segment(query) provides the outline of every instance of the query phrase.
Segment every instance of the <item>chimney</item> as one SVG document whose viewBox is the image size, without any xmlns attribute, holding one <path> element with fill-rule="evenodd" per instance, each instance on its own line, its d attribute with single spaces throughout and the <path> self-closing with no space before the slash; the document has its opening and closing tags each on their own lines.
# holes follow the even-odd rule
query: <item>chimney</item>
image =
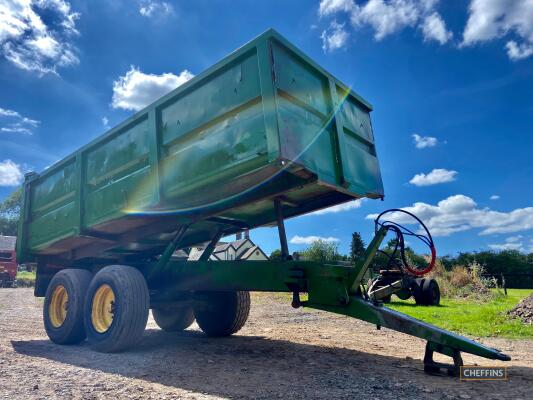
<svg viewBox="0 0 533 400">
<path fill-rule="evenodd" d="M 236 240 L 241 240 L 242 238 L 242 232 L 238 232 L 236 235 Z"/>
<path fill-rule="evenodd" d="M 249 230 L 247 228 L 244 232 L 244 237 L 245 239 L 249 239 L 250 238 L 249 234 Z"/>
</svg>

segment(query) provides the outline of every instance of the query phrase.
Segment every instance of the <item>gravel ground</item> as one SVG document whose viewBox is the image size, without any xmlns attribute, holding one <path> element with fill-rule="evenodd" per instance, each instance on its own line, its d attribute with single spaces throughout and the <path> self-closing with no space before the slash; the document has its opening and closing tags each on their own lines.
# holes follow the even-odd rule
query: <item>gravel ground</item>
<svg viewBox="0 0 533 400">
<path fill-rule="evenodd" d="M 251 316 L 243 330 L 231 338 L 211 339 L 204 337 L 195 324 L 184 333 L 172 334 L 159 330 L 151 318 L 142 341 L 136 348 L 121 354 L 101 354 L 91 351 L 86 345 L 60 346 L 52 344 L 46 337 L 41 318 L 42 299 L 33 298 L 31 289 L 0 289 L 0 399 L 38 399 L 59 398 L 94 399 L 106 398 L 175 399 L 250 398 L 365 398 L 396 399 L 530 399 L 533 391 L 533 340 L 482 339 L 484 343 L 501 349 L 512 357 L 513 361 L 505 363 L 464 355 L 465 364 L 509 366 L 509 382 L 462 382 L 455 378 L 425 375 L 422 368 L 424 341 L 385 329 L 376 331 L 374 326 L 354 319 L 315 311 L 295 310 L 279 300 L 279 296 L 263 294 L 253 295 Z"/>
</svg>

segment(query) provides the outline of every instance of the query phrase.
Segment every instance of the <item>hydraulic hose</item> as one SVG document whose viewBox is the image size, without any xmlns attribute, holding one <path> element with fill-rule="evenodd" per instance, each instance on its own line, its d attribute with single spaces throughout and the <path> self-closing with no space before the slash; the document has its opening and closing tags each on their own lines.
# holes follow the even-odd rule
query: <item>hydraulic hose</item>
<svg viewBox="0 0 533 400">
<path fill-rule="evenodd" d="M 391 260 L 394 256 L 398 249 L 399 250 L 401 259 L 401 267 L 412 275 L 418 276 L 422 276 L 428 273 L 434 268 L 436 260 L 436 251 L 432 237 L 427 227 L 417 216 L 412 213 L 402 209 L 390 209 L 379 214 L 375 221 L 375 226 L 376 232 L 382 227 L 384 227 L 396 234 L 396 239 L 397 241 L 394 250 L 390 256 Z M 429 247 L 431 255 L 430 263 L 424 268 L 420 268 L 412 265 L 408 262 L 405 252 L 405 247 L 404 236 L 412 236 L 417 238 L 423 242 Z M 381 222 L 381 220 L 384 215 L 392 212 L 403 213 L 413 218 L 418 222 L 425 232 L 425 234 L 417 234 L 401 225 L 393 221 L 386 220 Z"/>
</svg>

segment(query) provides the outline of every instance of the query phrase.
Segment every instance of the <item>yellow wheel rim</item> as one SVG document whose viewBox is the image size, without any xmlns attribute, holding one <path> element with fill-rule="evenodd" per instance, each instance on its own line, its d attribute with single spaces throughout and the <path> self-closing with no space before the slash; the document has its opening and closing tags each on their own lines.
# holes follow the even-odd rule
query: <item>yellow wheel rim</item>
<svg viewBox="0 0 533 400">
<path fill-rule="evenodd" d="M 115 296 L 112 289 L 109 285 L 105 284 L 98 288 L 94 295 L 92 302 L 91 317 L 93 328 L 99 333 L 104 333 L 109 329 L 113 322 L 114 312 Z"/>
<path fill-rule="evenodd" d="M 58 328 L 63 325 L 67 315 L 68 297 L 67 291 L 64 286 L 58 285 L 52 293 L 51 300 L 49 306 L 49 318 L 51 323 L 54 328 Z"/>
</svg>

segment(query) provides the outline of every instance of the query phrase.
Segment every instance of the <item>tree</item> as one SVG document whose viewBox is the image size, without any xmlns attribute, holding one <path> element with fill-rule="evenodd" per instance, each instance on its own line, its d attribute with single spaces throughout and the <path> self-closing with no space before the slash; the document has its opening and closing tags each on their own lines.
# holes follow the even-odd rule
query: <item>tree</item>
<svg viewBox="0 0 533 400">
<path fill-rule="evenodd" d="M 17 233 L 17 229 L 18 221 L 20 213 L 21 199 L 22 189 L 18 188 L 13 192 L 5 199 L 0 203 L 0 234 L 5 235 L 10 235 L 15 236 Z"/>
<path fill-rule="evenodd" d="M 276 249 L 272 251 L 269 258 L 274 261 L 281 261 L 282 259 L 282 253 L 280 249 Z"/>
<path fill-rule="evenodd" d="M 311 244 L 308 248 L 301 252 L 301 255 L 304 260 L 320 262 L 331 262 L 336 261 L 341 259 L 341 256 L 338 252 L 338 246 L 336 243 L 328 242 L 319 239 L 311 243 Z"/>
<path fill-rule="evenodd" d="M 362 239 L 360 233 L 358 232 L 354 232 L 353 231 L 352 236 L 350 251 L 350 260 L 353 262 L 363 257 L 366 249 L 366 245 Z"/>
</svg>

